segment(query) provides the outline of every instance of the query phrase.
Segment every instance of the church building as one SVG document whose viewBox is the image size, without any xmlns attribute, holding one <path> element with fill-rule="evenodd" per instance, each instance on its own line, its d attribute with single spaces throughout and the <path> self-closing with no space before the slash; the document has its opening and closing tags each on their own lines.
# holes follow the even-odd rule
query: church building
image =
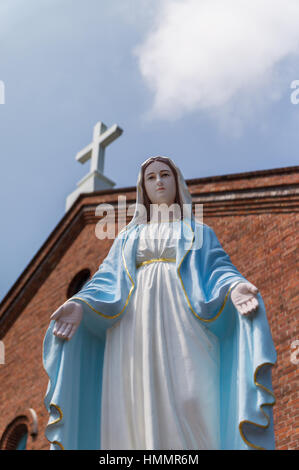
<svg viewBox="0 0 299 470">
<path fill-rule="evenodd" d="M 136 186 L 114 189 L 114 183 L 104 175 L 104 155 L 106 147 L 123 133 L 117 125 L 108 128 L 100 122 L 95 125 L 92 143 L 77 154 L 76 160 L 82 163 L 91 160 L 90 172 L 79 182 L 76 190 L 67 198 L 65 214 L 0 303 L 0 449 L 48 450 L 49 444 L 44 433 L 49 416 L 44 404 L 48 380 L 42 361 L 43 342 L 51 314 L 69 298 L 79 291 L 86 281 L 92 277 L 107 254 L 113 241 L 110 237 L 100 240 L 96 235 L 97 224 L 103 215 L 96 210 L 99 205 L 105 204 L 114 209 L 116 223 L 124 218 L 127 224 L 131 218 L 126 209 L 136 201 Z M 277 354 L 277 364 L 272 368 L 273 388 L 276 402 L 273 409 L 276 449 L 299 449 L 299 437 L 298 376 L 299 352 L 298 313 L 299 309 L 298 272 L 299 166 L 289 167 L 213 176 L 186 180 L 194 205 L 203 204 L 203 222 L 213 228 L 224 249 L 235 266 L 246 279 L 258 287 L 264 302 Z M 201 173 L 200 160 L 196 158 L 194 162 L 194 175 Z M 120 206 L 119 201 L 125 198 L 126 206 Z"/>
</svg>

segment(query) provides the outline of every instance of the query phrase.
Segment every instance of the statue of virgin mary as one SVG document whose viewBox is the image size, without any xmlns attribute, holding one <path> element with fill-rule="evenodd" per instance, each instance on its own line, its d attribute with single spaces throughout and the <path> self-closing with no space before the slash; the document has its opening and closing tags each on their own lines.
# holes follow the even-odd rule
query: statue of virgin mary
<svg viewBox="0 0 299 470">
<path fill-rule="evenodd" d="M 90 281 L 53 314 L 44 341 L 43 360 L 49 379 L 45 403 L 50 416 L 46 431 L 52 449 L 119 449 L 123 450 L 196 449 L 271 449 L 275 448 L 272 410 L 275 400 L 272 388 L 271 367 L 276 363 L 276 354 L 262 298 L 257 289 L 241 275 L 221 246 L 213 229 L 195 218 L 192 212 L 192 199 L 181 172 L 170 158 L 154 156 L 142 164 L 137 183 L 136 209 L 132 220 L 116 237 L 107 256 Z M 174 209 L 162 215 L 161 206 Z"/>
</svg>

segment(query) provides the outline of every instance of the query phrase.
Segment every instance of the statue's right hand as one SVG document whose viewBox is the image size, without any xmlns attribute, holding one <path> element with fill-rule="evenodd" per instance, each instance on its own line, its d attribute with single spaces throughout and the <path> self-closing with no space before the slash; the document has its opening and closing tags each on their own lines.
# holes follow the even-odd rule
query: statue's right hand
<svg viewBox="0 0 299 470">
<path fill-rule="evenodd" d="M 50 319 L 55 320 L 55 324 L 53 332 L 54 335 L 61 339 L 70 340 L 76 331 L 82 319 L 83 313 L 83 308 L 79 302 L 71 301 L 67 302 L 61 306 L 51 315 Z"/>
</svg>

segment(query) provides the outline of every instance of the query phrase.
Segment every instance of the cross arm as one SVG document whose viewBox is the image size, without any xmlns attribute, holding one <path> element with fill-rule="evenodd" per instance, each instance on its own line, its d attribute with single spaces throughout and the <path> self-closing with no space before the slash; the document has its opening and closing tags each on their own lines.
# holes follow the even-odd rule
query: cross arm
<svg viewBox="0 0 299 470">
<path fill-rule="evenodd" d="M 77 154 L 75 158 L 76 158 L 76 160 L 83 164 L 84 163 L 91 158 L 92 148 L 92 144 L 90 144 L 88 145 L 80 151 Z"/>
<path fill-rule="evenodd" d="M 107 146 L 120 136 L 123 132 L 123 130 L 115 124 L 101 135 L 99 140 L 99 144 L 103 147 L 105 147 Z"/>
</svg>

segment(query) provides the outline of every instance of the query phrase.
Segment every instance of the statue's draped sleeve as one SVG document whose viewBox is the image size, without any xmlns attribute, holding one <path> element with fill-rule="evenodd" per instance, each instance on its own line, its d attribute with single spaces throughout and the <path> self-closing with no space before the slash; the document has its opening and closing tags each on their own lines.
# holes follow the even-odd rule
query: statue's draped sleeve
<svg viewBox="0 0 299 470">
<path fill-rule="evenodd" d="M 231 290 L 240 282 L 246 282 L 246 280 L 232 263 L 229 256 L 222 247 L 213 229 L 204 224 L 195 223 L 193 227 L 194 237 L 201 241 L 200 247 L 192 251 L 192 246 L 180 268 L 179 273 L 190 310 L 195 316 L 219 338 L 220 352 L 220 387 L 221 433 L 222 449 L 275 449 L 273 422 L 273 407 L 275 400 L 272 388 L 272 367 L 276 361 L 276 353 L 267 319 L 264 302 L 260 293 L 257 294 L 259 305 L 256 311 L 248 316 L 241 315 L 234 306 L 231 300 Z"/>
<path fill-rule="evenodd" d="M 51 449 L 100 449 L 101 396 L 105 335 L 106 330 L 120 319 L 126 308 L 133 286 L 125 272 L 123 264 L 123 237 L 119 236 L 114 241 L 108 255 L 90 281 L 87 282 L 80 292 L 68 300 L 80 302 L 83 307 L 83 319 L 78 329 L 70 341 L 60 339 L 53 335 L 54 321 L 51 321 L 45 336 L 43 348 L 43 364 L 49 378 L 48 387 L 44 401 L 49 414 L 49 420 L 45 433 L 51 444 Z"/>
</svg>

